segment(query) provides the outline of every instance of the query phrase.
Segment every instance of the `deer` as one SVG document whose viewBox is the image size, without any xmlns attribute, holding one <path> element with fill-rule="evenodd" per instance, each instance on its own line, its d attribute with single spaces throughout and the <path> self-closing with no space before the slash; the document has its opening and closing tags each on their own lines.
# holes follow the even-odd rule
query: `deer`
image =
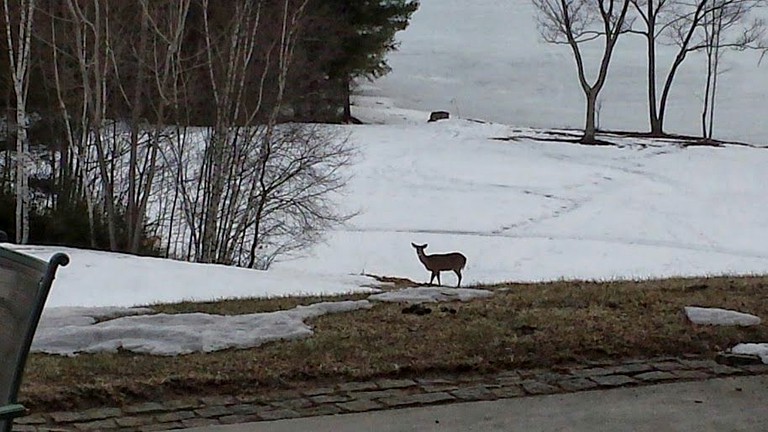
<svg viewBox="0 0 768 432">
<path fill-rule="evenodd" d="M 454 252 L 445 254 L 436 254 L 428 255 L 423 251 L 427 248 L 428 244 L 419 245 L 411 243 L 416 252 L 419 259 L 426 269 L 431 272 L 431 276 L 429 284 L 431 285 L 436 276 L 438 282 L 438 286 L 441 286 L 440 271 L 452 271 L 456 274 L 458 279 L 457 288 L 460 287 L 462 276 L 461 270 L 465 267 L 467 259 L 464 255 L 458 252 Z"/>
</svg>

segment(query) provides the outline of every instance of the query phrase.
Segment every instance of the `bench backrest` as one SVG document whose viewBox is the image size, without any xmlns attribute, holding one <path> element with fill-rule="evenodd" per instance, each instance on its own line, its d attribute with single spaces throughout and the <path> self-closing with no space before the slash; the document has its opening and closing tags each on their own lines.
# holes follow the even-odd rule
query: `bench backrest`
<svg viewBox="0 0 768 432">
<path fill-rule="evenodd" d="M 68 265 L 69 259 L 65 254 L 55 254 L 48 263 L 38 259 L 0 246 L 0 406 L 16 403 L 27 355 L 58 266 Z M 0 431 L 5 426 L 0 420 Z"/>
</svg>

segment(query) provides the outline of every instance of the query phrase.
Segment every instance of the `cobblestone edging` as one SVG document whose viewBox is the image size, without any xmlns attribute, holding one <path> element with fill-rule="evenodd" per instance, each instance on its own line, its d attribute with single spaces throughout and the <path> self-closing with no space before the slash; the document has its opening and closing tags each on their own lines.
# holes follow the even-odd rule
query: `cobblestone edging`
<svg viewBox="0 0 768 432">
<path fill-rule="evenodd" d="M 459 374 L 420 379 L 382 379 L 366 382 L 348 382 L 329 387 L 281 392 L 279 396 L 269 398 L 254 396 L 218 396 L 145 403 L 117 408 L 99 408 L 76 412 L 59 412 L 37 413 L 17 420 L 13 430 L 21 432 L 88 431 L 154 431 L 205 426 L 368 411 L 385 409 L 516 397 L 650 384 L 663 382 L 701 380 L 717 377 L 743 375 L 768 374 L 768 364 L 729 366 L 714 361 L 694 358 L 658 358 L 651 360 L 633 361 L 617 364 L 598 363 L 556 371 L 534 370 L 509 371 L 488 375 Z"/>
</svg>

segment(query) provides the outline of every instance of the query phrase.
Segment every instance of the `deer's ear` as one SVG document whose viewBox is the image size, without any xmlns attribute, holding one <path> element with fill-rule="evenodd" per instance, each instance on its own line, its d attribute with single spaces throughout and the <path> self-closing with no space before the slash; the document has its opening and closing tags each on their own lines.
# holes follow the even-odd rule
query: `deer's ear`
<svg viewBox="0 0 768 432">
<path fill-rule="evenodd" d="M 422 248 L 427 248 L 428 246 L 428 244 L 424 244 L 423 243 Z"/>
<path fill-rule="evenodd" d="M 417 248 L 417 245 L 412 242 L 412 244 L 411 242 L 412 247 Z"/>
</svg>

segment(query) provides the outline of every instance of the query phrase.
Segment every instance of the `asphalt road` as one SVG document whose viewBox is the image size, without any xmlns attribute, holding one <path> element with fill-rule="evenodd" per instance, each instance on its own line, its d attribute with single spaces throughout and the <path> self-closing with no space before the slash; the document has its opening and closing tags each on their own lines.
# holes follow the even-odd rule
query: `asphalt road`
<svg viewBox="0 0 768 432">
<path fill-rule="evenodd" d="M 338 432 L 379 431 L 383 432 L 430 431 L 450 432 L 481 431 L 485 432 L 508 431 L 547 431 L 590 432 L 607 431 L 660 432 L 683 431 L 768 431 L 768 375 L 714 379 L 705 381 L 664 384 L 651 386 L 580 392 L 576 393 L 506 399 L 489 402 L 476 402 L 351 414 L 316 417 L 213 427 L 187 429 L 188 432 L 284 432 L 303 431 Z"/>
</svg>

